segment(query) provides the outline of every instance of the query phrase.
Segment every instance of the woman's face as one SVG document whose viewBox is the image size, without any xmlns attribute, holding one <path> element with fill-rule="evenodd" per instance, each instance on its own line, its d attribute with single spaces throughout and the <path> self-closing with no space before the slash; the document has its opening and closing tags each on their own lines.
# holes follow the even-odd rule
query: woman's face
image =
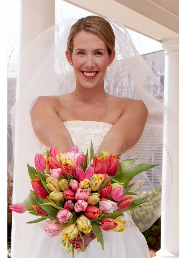
<svg viewBox="0 0 182 261">
<path fill-rule="evenodd" d="M 75 75 L 76 77 L 77 87 L 81 87 L 85 89 L 91 89 L 100 87 L 104 87 L 104 78 L 106 73 L 107 67 L 112 62 L 114 58 L 114 54 L 110 55 L 108 53 L 107 48 L 103 40 L 102 40 L 96 35 L 92 33 L 81 31 L 75 36 L 74 41 L 74 47 L 71 55 L 68 50 L 66 54 L 69 62 L 71 62 L 74 68 Z"/>
</svg>

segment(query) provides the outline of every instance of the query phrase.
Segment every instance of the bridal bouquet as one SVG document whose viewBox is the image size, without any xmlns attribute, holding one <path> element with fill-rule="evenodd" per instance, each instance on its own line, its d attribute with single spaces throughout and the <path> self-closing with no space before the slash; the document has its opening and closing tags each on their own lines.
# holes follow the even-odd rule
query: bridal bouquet
<svg viewBox="0 0 182 261">
<path fill-rule="evenodd" d="M 133 199 L 134 193 L 130 191 L 134 183 L 131 182 L 134 176 L 148 169 L 153 168 L 157 164 L 149 163 L 145 163 L 139 164 L 132 168 L 127 167 L 137 159 L 126 159 L 121 161 L 119 155 L 113 155 L 103 150 L 99 155 L 95 155 L 92 142 L 90 148 L 90 153 L 78 153 L 78 149 L 76 145 L 67 153 L 60 153 L 56 147 L 54 147 L 44 153 L 35 155 L 35 168 L 27 164 L 32 187 L 33 189 L 23 203 L 11 204 L 10 209 L 21 214 L 27 211 L 33 215 L 40 216 L 39 218 L 28 222 L 30 224 L 44 221 L 44 230 L 47 235 L 51 237 L 58 236 L 61 232 L 62 243 L 66 248 L 74 257 L 74 249 L 81 251 L 85 251 L 90 242 L 96 238 L 101 244 L 103 250 L 104 248 L 104 242 L 102 230 L 106 231 L 111 230 L 118 232 L 124 231 L 126 224 L 124 217 L 124 212 L 136 207 L 146 202 L 148 197 Z"/>
</svg>

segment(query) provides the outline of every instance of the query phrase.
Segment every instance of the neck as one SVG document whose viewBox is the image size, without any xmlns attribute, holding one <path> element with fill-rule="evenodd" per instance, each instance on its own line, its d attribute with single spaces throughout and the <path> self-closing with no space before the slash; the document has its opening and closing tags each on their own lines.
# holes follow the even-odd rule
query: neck
<svg viewBox="0 0 182 261">
<path fill-rule="evenodd" d="M 105 101 L 107 94 L 104 89 L 105 88 L 101 88 L 96 90 L 95 88 L 93 89 L 76 88 L 76 90 L 71 94 L 73 94 L 75 99 L 78 101 L 85 103 L 92 103 L 101 102 Z"/>
</svg>

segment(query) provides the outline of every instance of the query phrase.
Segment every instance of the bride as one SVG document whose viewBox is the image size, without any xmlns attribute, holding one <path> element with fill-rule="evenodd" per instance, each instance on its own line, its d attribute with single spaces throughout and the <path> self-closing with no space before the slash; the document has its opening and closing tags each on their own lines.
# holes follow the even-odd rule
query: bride
<svg viewBox="0 0 182 261">
<path fill-rule="evenodd" d="M 124 153 L 134 147 L 142 135 L 148 117 L 147 94 L 143 100 L 124 97 L 118 97 L 107 92 L 105 86 L 105 81 L 107 77 L 109 78 L 114 71 L 110 70 L 110 75 L 106 76 L 106 73 L 114 61 L 116 55 L 115 46 L 115 35 L 110 24 L 106 19 L 96 16 L 88 16 L 77 21 L 71 28 L 67 42 L 66 58 L 68 62 L 73 68 L 76 81 L 74 90 L 69 93 L 69 82 L 64 81 L 64 92 L 67 94 L 59 95 L 53 95 L 39 96 L 32 105 L 30 111 L 32 126 L 35 134 L 39 141 L 47 147 L 57 146 L 61 152 L 68 152 L 73 145 L 77 145 L 80 151 L 86 151 L 92 139 L 95 152 L 99 152 L 105 150 L 111 153 L 116 154 L 120 152 Z M 103 257 L 131 258 L 150 257 L 149 251 L 146 240 L 133 221 L 129 214 L 125 214 L 125 218 L 127 222 L 126 228 L 123 233 L 119 233 L 108 231 L 103 231 L 105 246 L 104 252 L 95 238 L 90 244 L 90 248 L 85 252 L 74 256 L 79 257 L 105 258 Z M 41 228 L 29 228 L 30 225 L 23 225 L 25 218 L 15 216 L 13 223 L 12 244 L 12 257 L 48 257 L 53 258 L 70 257 L 66 250 L 61 248 L 60 237 L 50 238 L 46 237 Z M 15 175 L 14 194 L 13 198 L 16 200 L 20 181 Z M 28 153 L 33 157 L 31 146 Z M 125 48 L 127 46 L 121 46 L 121 50 Z M 115 87 L 110 85 L 110 90 Z M 156 114 L 151 109 L 150 113 Z M 132 64 L 135 72 L 135 64 Z M 131 62 L 128 57 L 127 63 Z M 119 64 L 120 68 L 124 65 Z M 26 219 L 31 219 L 26 216 Z"/>
</svg>

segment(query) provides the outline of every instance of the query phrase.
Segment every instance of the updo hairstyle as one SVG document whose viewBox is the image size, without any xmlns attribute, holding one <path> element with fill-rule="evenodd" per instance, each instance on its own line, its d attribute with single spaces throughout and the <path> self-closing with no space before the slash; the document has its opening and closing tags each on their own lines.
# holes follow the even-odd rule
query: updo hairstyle
<svg viewBox="0 0 182 261">
<path fill-rule="evenodd" d="M 115 43 L 115 36 L 112 28 L 109 22 L 107 21 L 103 18 L 99 16 L 88 16 L 80 19 L 71 27 L 67 42 L 67 50 L 69 50 L 71 54 L 72 54 L 74 46 L 73 45 L 74 37 L 81 31 L 89 32 L 94 34 L 96 35 L 104 41 L 108 50 L 108 54 L 111 55 L 113 51 L 114 53 Z"/>
</svg>

